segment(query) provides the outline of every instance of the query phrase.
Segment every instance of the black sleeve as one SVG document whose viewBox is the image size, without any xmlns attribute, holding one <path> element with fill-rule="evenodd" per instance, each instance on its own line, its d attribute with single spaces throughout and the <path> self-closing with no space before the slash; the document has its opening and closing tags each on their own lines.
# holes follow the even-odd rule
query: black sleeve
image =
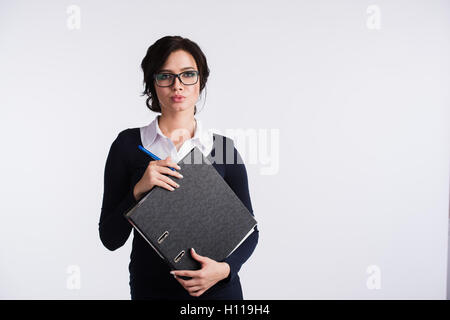
<svg viewBox="0 0 450 320">
<path fill-rule="evenodd" d="M 126 211 L 137 203 L 133 194 L 133 188 L 130 188 L 130 179 L 129 172 L 127 168 L 127 162 L 125 158 L 126 154 L 125 144 L 121 142 L 121 135 L 124 136 L 122 131 L 111 145 L 106 162 L 104 174 L 104 191 L 99 226 L 99 233 L 101 241 L 106 248 L 112 251 L 117 249 L 124 245 L 131 233 L 132 227 L 123 215 Z"/>
<path fill-rule="evenodd" d="M 236 148 L 234 148 L 234 164 L 226 164 L 225 180 L 254 217 L 249 191 L 247 172 L 242 159 Z M 258 242 L 259 236 L 259 231 L 256 225 L 254 230 L 241 244 L 233 253 L 222 261 L 228 263 L 230 267 L 230 272 L 229 276 L 221 281 L 226 282 L 230 282 L 235 278 L 243 263 L 247 261 L 250 256 L 253 252 Z"/>
</svg>

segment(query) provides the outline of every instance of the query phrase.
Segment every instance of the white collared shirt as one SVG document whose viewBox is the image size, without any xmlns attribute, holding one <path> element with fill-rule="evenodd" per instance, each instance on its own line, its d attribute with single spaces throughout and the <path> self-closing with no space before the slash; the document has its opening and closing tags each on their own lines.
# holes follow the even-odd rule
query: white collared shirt
<svg viewBox="0 0 450 320">
<path fill-rule="evenodd" d="M 161 159 L 165 159 L 169 155 L 173 161 L 177 163 L 185 156 L 196 146 L 198 147 L 205 157 L 207 157 L 213 148 L 213 130 L 205 130 L 201 121 L 194 116 L 196 123 L 196 129 L 193 137 L 183 142 L 182 146 L 177 150 L 173 142 L 168 137 L 164 135 L 160 129 L 158 122 L 159 115 L 157 115 L 152 122 L 148 125 L 140 128 L 141 139 L 144 147 Z"/>
</svg>

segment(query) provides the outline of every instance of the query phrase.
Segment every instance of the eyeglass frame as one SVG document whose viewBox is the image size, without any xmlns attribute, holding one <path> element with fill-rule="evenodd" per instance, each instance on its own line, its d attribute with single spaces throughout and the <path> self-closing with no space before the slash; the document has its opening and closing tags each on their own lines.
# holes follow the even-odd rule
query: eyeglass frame
<svg viewBox="0 0 450 320">
<path fill-rule="evenodd" d="M 175 78 L 177 77 L 183 85 L 194 85 L 197 83 L 198 83 L 199 76 L 199 72 L 196 70 L 187 70 L 177 74 L 166 72 L 155 73 L 153 76 L 154 79 L 157 86 L 162 87 L 169 87 L 175 84 Z M 162 86 L 158 84 L 158 80 L 156 78 L 157 74 L 158 76 L 160 74 L 169 74 L 175 77 L 172 78 L 172 82 L 171 84 L 166 86 Z M 185 84 L 182 80 L 180 76 L 182 76 L 180 75 L 187 72 L 195 72 L 197 77 L 197 79 L 195 83 L 191 84 Z"/>
</svg>

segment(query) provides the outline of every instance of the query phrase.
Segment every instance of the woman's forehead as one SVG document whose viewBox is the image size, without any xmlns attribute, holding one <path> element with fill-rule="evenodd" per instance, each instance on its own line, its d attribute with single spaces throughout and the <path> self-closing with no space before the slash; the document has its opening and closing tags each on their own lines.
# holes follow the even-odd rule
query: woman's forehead
<svg viewBox="0 0 450 320">
<path fill-rule="evenodd" d="M 161 71 L 166 71 L 175 72 L 182 71 L 190 69 L 196 69 L 196 64 L 195 60 L 190 53 L 186 52 L 182 50 L 178 50 L 171 53 L 163 66 L 160 70 Z"/>
</svg>

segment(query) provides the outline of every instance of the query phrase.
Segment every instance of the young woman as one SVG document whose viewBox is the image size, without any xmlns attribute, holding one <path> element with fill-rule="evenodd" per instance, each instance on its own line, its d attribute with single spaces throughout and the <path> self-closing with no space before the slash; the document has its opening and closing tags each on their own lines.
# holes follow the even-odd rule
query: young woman
<svg viewBox="0 0 450 320">
<path fill-rule="evenodd" d="M 150 46 L 141 64 L 144 74 L 145 93 L 148 97 L 146 104 L 149 109 L 160 114 L 147 126 L 139 128 L 129 128 L 120 132 L 112 144 L 106 161 L 104 180 L 104 191 L 99 226 L 100 239 L 107 249 L 116 250 L 125 244 L 133 227 L 122 215 L 133 206 L 149 191 L 156 186 L 172 190 L 182 186 L 183 182 L 178 162 L 197 145 L 205 156 L 220 154 L 224 159 L 212 164 L 248 209 L 253 214 L 248 187 L 247 172 L 239 153 L 234 146 L 232 139 L 204 130 L 200 121 L 195 116 L 197 111 L 196 107 L 200 94 L 205 87 L 209 73 L 206 58 L 197 44 L 188 39 L 177 36 L 168 36 L 160 39 Z M 216 261 L 192 251 L 192 257 L 200 262 L 201 269 L 193 271 L 189 270 L 178 270 L 171 274 L 169 267 L 138 232 L 134 230 L 130 265 L 129 263 L 131 299 L 244 299 L 238 272 L 253 252 L 258 242 L 259 232 L 256 226 L 254 231 L 232 254 L 222 261 Z M 137 148 L 140 144 L 163 160 L 153 160 Z M 221 144 L 214 143 L 215 139 L 223 139 Z M 222 150 L 216 150 L 216 145 L 225 146 Z M 176 171 L 168 169 L 172 166 Z"/>
</svg>

